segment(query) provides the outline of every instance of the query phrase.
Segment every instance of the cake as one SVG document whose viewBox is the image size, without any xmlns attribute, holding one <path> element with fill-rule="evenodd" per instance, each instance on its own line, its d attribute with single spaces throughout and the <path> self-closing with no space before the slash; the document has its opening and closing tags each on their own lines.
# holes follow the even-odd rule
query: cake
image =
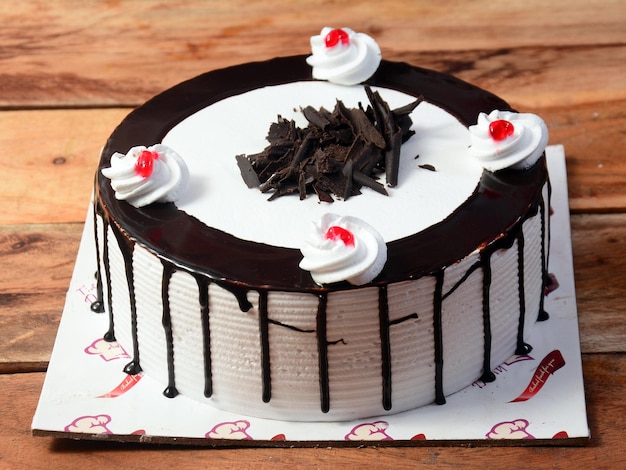
<svg viewBox="0 0 626 470">
<path fill-rule="evenodd" d="M 529 335 L 536 322 L 548 317 L 543 308 L 547 277 L 550 188 L 544 153 L 548 132 L 538 116 L 514 112 L 504 100 L 451 76 L 404 63 L 385 61 L 374 39 L 346 28 L 325 28 L 311 39 L 312 54 L 277 58 L 210 71 L 159 94 L 129 114 L 104 145 L 95 182 L 94 211 L 98 298 L 92 309 L 108 313 L 107 341 L 117 341 L 132 357 L 124 372 L 146 375 L 162 384 L 166 397 L 186 396 L 200 403 L 243 415 L 285 420 L 340 421 L 397 413 L 434 403 L 444 405 L 447 397 L 478 380 L 495 381 L 492 370 L 513 355 L 530 351 Z M 279 151 L 287 132 L 291 132 L 289 162 L 263 179 L 260 163 Z M 352 161 L 357 143 L 367 142 L 376 156 L 364 174 Z M 333 192 L 319 183 L 329 166 L 340 167 L 333 179 L 345 184 Z M 330 134 L 333 146 L 350 147 L 330 162 L 325 156 Z M 350 121 L 351 141 L 345 143 L 346 125 L 326 125 L 340 114 Z M 373 127 L 379 133 L 365 139 L 359 129 Z"/>
</svg>

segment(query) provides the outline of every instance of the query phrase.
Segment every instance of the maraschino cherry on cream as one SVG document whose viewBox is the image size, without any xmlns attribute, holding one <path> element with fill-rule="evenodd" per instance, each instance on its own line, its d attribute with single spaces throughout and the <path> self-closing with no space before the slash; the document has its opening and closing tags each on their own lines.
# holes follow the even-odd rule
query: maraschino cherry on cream
<svg viewBox="0 0 626 470">
<path fill-rule="evenodd" d="M 356 85 L 364 82 L 372 76 L 377 70 L 381 60 L 381 51 L 375 40 L 364 33 L 358 33 L 348 28 L 336 28 L 326 27 L 321 30 L 320 34 L 311 38 L 312 55 L 307 58 L 307 63 L 313 68 L 312 73 L 313 78 L 343 85 Z"/>
<path fill-rule="evenodd" d="M 501 141 L 513 135 L 515 129 L 512 123 L 503 119 L 499 119 L 490 123 L 489 128 L 489 132 L 492 138 L 496 141 Z"/>
<path fill-rule="evenodd" d="M 145 178 L 149 177 L 153 173 L 154 169 L 154 160 L 159 159 L 159 154 L 155 151 L 143 150 L 139 155 L 135 164 L 135 170 L 136 174 Z"/>
<path fill-rule="evenodd" d="M 341 29 L 332 29 L 324 38 L 324 43 L 327 48 L 333 48 L 339 45 L 343 45 L 346 46 L 350 44 L 350 39 L 348 34 L 345 30 Z"/>
<path fill-rule="evenodd" d="M 353 216 L 342 216 L 328 213 L 323 215 L 319 223 L 314 223 L 314 228 L 300 249 L 304 257 L 299 264 L 300 268 L 310 272 L 314 281 L 320 285 L 346 281 L 354 285 L 362 285 L 372 281 L 382 271 L 387 259 L 387 246 L 379 233 L 371 226 L 361 219 Z"/>
<path fill-rule="evenodd" d="M 111 186 L 115 192 L 116 199 L 123 200 L 136 207 L 142 207 L 157 202 L 172 202 L 177 200 L 182 190 L 187 187 L 189 180 L 189 171 L 185 162 L 174 150 L 162 144 L 157 144 L 148 148 L 144 146 L 137 146 L 130 149 L 127 154 L 115 153 L 111 156 L 110 167 L 101 169 L 102 174 L 111 180 Z"/>
<path fill-rule="evenodd" d="M 548 129 L 543 120 L 535 114 L 493 110 L 490 114 L 480 113 L 476 124 L 469 127 L 470 139 L 469 153 L 481 163 L 483 167 L 489 171 L 497 171 L 509 168 L 516 170 L 523 170 L 531 167 L 542 155 L 548 142 Z"/>
<path fill-rule="evenodd" d="M 346 246 L 350 247 L 355 245 L 354 236 L 350 231 L 342 227 L 338 226 L 330 226 L 326 232 L 325 237 L 326 239 L 335 241 L 339 241 L 343 242 Z"/>
</svg>

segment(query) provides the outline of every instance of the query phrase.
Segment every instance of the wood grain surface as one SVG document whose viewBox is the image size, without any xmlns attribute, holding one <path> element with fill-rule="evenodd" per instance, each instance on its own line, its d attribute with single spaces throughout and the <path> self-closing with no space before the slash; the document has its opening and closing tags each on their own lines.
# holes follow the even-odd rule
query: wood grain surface
<svg viewBox="0 0 626 470">
<path fill-rule="evenodd" d="M 626 344 L 626 37 L 626 3 L 621 0 L 485 1 L 303 1 L 99 0 L 0 2 L 0 389 L 0 468 L 169 467 L 270 468 L 325 468 L 374 466 L 384 468 L 526 467 L 531 468 L 623 468 L 626 464 L 625 426 Z M 82 231 L 99 152 L 108 135 L 128 112 L 155 94 L 198 73 L 243 62 L 309 52 L 308 38 L 324 26 L 346 26 L 372 34 L 381 46 L 384 57 L 450 73 L 502 96 L 519 110 L 542 115 L 550 128 L 550 142 L 565 145 L 575 274 L 588 413 L 592 437 L 585 447 L 490 447 L 456 446 L 295 449 L 206 449 L 75 441 L 31 437 L 30 427 L 64 303 Z"/>
</svg>

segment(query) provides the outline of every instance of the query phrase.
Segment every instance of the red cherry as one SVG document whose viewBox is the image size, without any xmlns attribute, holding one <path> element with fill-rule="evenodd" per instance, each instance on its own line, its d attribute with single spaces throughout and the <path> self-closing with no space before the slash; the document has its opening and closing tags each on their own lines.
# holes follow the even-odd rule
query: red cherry
<svg viewBox="0 0 626 470">
<path fill-rule="evenodd" d="M 154 160 L 158 158 L 158 153 L 153 151 L 143 150 L 137 159 L 135 166 L 135 171 L 137 175 L 144 177 L 148 177 L 152 174 L 154 166 L 153 165 Z"/>
<path fill-rule="evenodd" d="M 327 231 L 325 237 L 327 239 L 335 241 L 341 241 L 347 246 L 354 246 L 355 243 L 353 234 L 349 231 L 341 227 L 337 226 L 331 226 Z"/>
<path fill-rule="evenodd" d="M 514 131 L 514 127 L 512 123 L 508 121 L 504 120 L 497 120 L 490 123 L 489 127 L 489 131 L 492 138 L 496 141 L 501 141 L 512 135 Z"/>
<path fill-rule="evenodd" d="M 334 47 L 340 43 L 343 45 L 349 45 L 349 35 L 344 30 L 340 29 L 333 29 L 326 35 L 325 40 L 325 45 L 328 49 Z"/>
</svg>

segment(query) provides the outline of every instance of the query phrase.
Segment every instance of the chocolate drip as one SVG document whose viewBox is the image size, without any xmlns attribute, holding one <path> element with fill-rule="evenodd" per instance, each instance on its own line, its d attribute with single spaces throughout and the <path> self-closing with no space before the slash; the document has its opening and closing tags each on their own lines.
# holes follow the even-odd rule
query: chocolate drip
<svg viewBox="0 0 626 470">
<path fill-rule="evenodd" d="M 539 312 L 537 321 L 545 321 L 549 319 L 549 314 L 544 309 L 545 297 L 544 293 L 548 280 L 548 267 L 550 236 L 550 232 L 547 226 L 549 226 L 550 217 L 546 210 L 545 201 L 542 199 L 539 206 L 541 215 L 541 233 L 542 241 L 541 246 L 542 268 L 542 276 L 543 280 L 542 287 L 542 294 L 540 298 Z M 548 180 L 548 192 L 551 196 L 551 187 Z M 545 241 L 546 235 L 546 230 L 548 230 L 548 242 Z M 546 244 L 548 247 L 548 251 L 546 251 Z M 550 195 L 548 199 L 550 200 Z"/>
<path fill-rule="evenodd" d="M 385 410 L 392 410 L 392 356 L 391 351 L 390 326 L 400 324 L 410 319 L 419 318 L 416 312 L 394 320 L 389 320 L 389 307 L 387 286 L 379 286 L 379 298 L 378 303 L 381 346 L 381 364 L 382 386 L 382 403 Z"/>
<path fill-rule="evenodd" d="M 208 290 L 209 284 L 206 278 L 196 274 L 195 276 L 199 291 L 199 304 L 200 308 L 202 329 L 203 347 L 204 371 L 204 397 L 212 397 L 212 367 L 210 335 L 209 304 Z"/>
<path fill-rule="evenodd" d="M 292 325 L 285 324 L 281 322 L 268 318 L 268 322 L 271 324 L 286 328 L 295 331 L 303 333 L 313 333 L 316 331 L 313 329 L 304 329 L 296 327 Z"/>
<path fill-rule="evenodd" d="M 415 319 L 419 318 L 417 313 L 413 313 L 394 320 L 389 320 L 389 325 L 394 325 L 402 323 L 410 319 Z"/>
<path fill-rule="evenodd" d="M 481 256 L 481 264 L 483 272 L 483 318 L 484 340 L 483 373 L 481 380 L 485 382 L 491 382 L 495 380 L 495 375 L 491 370 L 491 348 L 492 344 L 491 322 L 490 293 L 492 272 L 490 263 L 491 257 L 490 255 L 486 256 Z"/>
<path fill-rule="evenodd" d="M 481 266 L 481 262 L 475 262 L 465 273 L 446 293 L 442 295 L 442 300 L 444 300 L 460 287 L 469 277 L 473 272 Z"/>
<path fill-rule="evenodd" d="M 162 305 L 163 309 L 162 318 L 162 324 L 165 332 L 167 355 L 168 381 L 168 385 L 163 393 L 167 398 L 172 398 L 178 395 L 178 391 L 175 385 L 174 354 L 173 333 L 171 319 L 171 314 L 169 298 L 169 288 L 171 279 L 174 269 L 172 265 L 166 262 L 162 261 L 163 270 L 162 279 Z"/>
<path fill-rule="evenodd" d="M 108 223 L 104 222 L 103 229 L 104 230 L 103 241 L 103 259 L 105 271 L 105 275 L 107 280 L 107 298 L 109 309 L 109 326 L 108 330 L 104 335 L 104 340 L 110 342 L 116 341 L 114 329 L 114 308 L 112 300 L 112 283 L 110 274 L 110 270 L 108 232 Z M 99 273 L 100 269 L 98 269 Z"/>
<path fill-rule="evenodd" d="M 441 404 L 445 403 L 445 396 L 442 383 L 443 357 L 443 345 L 440 336 L 442 305 L 443 301 L 462 285 L 477 268 L 481 267 L 483 272 L 483 321 L 484 339 L 483 374 L 480 379 L 484 382 L 491 382 L 495 380 L 495 375 L 491 370 L 491 346 L 492 340 L 491 327 L 490 294 L 492 277 L 491 268 L 491 256 L 499 249 L 510 249 L 517 240 L 518 276 L 518 295 L 519 311 L 516 355 L 526 354 L 532 350 L 532 346 L 524 342 L 524 327 L 526 320 L 525 281 L 524 276 L 525 261 L 524 256 L 524 237 L 523 226 L 526 221 L 535 216 L 539 215 L 541 226 L 541 249 L 542 293 L 545 288 L 545 283 L 548 275 L 546 245 L 551 241 L 546 239 L 546 224 L 550 224 L 546 214 L 546 202 L 541 192 L 522 218 L 510 231 L 480 253 L 481 260 L 469 267 L 462 277 L 444 294 L 442 294 L 443 278 L 443 273 L 435 274 L 437 281 L 434 304 L 435 356 L 436 377 L 435 382 L 436 403 Z M 544 295 L 540 295 L 539 321 L 549 318 L 543 309 Z M 550 186 L 547 180 L 548 192 L 548 201 L 550 197 Z"/>
<path fill-rule="evenodd" d="M 237 286 L 215 280 L 213 282 L 229 292 L 234 295 L 238 302 L 240 310 L 243 312 L 249 311 L 252 307 L 252 305 L 247 298 L 248 290 Z"/>
<path fill-rule="evenodd" d="M 271 399 L 271 368 L 270 353 L 269 332 L 268 309 L 267 310 L 268 295 L 267 291 L 261 291 L 259 294 L 259 325 L 261 345 L 261 359 L 262 381 L 262 398 L 263 402 L 268 403 Z"/>
<path fill-rule="evenodd" d="M 391 354 L 390 335 L 389 326 L 390 328 L 387 287 L 382 285 L 379 289 L 379 299 L 378 303 L 379 313 L 380 335 L 381 343 L 381 361 L 382 383 L 382 402 L 384 410 L 390 410 L 392 407 L 392 401 L 391 397 L 392 387 Z"/>
<path fill-rule="evenodd" d="M 518 233 L 517 242 L 518 266 L 518 286 L 519 308 L 519 316 L 517 340 L 517 346 L 515 352 L 518 355 L 528 354 L 533 349 L 530 345 L 524 342 L 524 331 L 526 307 L 525 295 L 524 264 L 524 237 L 523 230 L 520 229 Z"/>
<path fill-rule="evenodd" d="M 96 313 L 102 313 L 105 311 L 103 297 L 103 289 L 101 271 L 100 269 L 101 263 L 97 219 L 99 206 L 94 199 L 93 208 L 93 223 L 95 244 L 96 258 L 96 299 L 91 305 L 91 310 Z"/>
<path fill-rule="evenodd" d="M 326 414 L 330 408 L 329 377 L 328 348 L 327 331 L 327 293 L 320 293 L 319 298 L 316 323 L 318 350 L 319 376 L 321 411 Z"/>
<path fill-rule="evenodd" d="M 132 262 L 132 257 L 134 246 L 134 242 L 124 236 L 122 232 L 111 226 L 121 252 L 124 261 L 124 265 L 128 289 L 131 315 L 131 330 L 133 345 L 133 356 L 132 361 L 127 364 L 124 368 L 124 372 L 133 375 L 140 373 L 142 370 L 140 365 L 139 354 L 138 329 L 137 319 L 136 298 L 135 294 L 134 277 Z"/>
<path fill-rule="evenodd" d="M 443 300 L 442 293 L 444 277 L 443 270 L 435 274 L 436 281 L 433 304 L 433 323 L 434 345 L 435 377 L 435 403 L 441 405 L 446 403 L 443 387 L 443 341 L 442 318 L 442 304 Z"/>
</svg>

